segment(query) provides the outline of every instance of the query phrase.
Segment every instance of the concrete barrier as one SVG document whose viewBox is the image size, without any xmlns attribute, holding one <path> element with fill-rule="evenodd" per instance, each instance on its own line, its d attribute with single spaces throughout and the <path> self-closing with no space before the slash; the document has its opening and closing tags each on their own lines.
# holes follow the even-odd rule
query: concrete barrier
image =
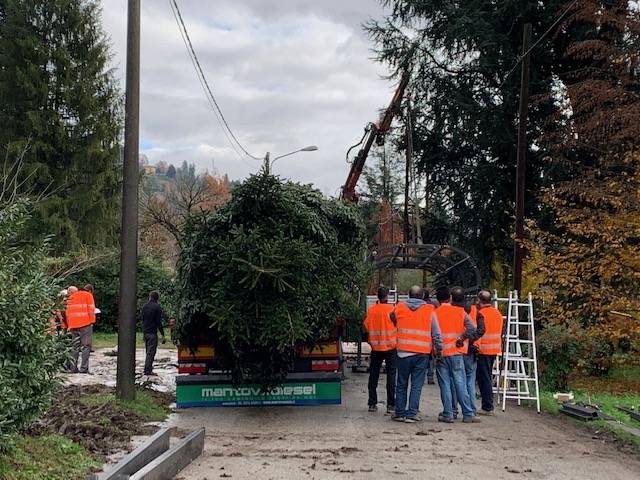
<svg viewBox="0 0 640 480">
<path fill-rule="evenodd" d="M 168 480 L 172 479 L 184 468 L 202 453 L 204 447 L 205 429 L 202 428 L 193 432 L 178 442 L 170 449 L 149 463 L 137 472 L 129 477 L 130 480 Z"/>
<path fill-rule="evenodd" d="M 173 428 L 165 428 L 160 430 L 146 440 L 138 447 L 106 471 L 89 477 L 92 480 L 120 480 L 125 479 L 136 472 L 168 450 L 170 445 L 170 436 L 172 432 Z"/>
</svg>

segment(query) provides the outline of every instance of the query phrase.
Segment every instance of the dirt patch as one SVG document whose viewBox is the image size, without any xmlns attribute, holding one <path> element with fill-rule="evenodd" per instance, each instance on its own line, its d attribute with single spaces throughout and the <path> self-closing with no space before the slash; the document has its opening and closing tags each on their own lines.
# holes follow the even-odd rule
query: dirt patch
<svg viewBox="0 0 640 480">
<path fill-rule="evenodd" d="M 115 393 L 113 388 L 100 385 L 70 385 L 61 390 L 52 402 L 55 406 L 43 417 L 30 426 L 28 433 L 33 434 L 58 433 L 80 444 L 93 454 L 104 459 L 115 452 L 128 449 L 132 435 L 148 435 L 156 432 L 157 426 L 149 425 L 147 419 L 135 413 L 124 410 L 112 402 L 97 405 L 86 402 L 86 398 L 93 398 L 97 395 L 107 395 Z M 166 405 L 172 401 L 172 395 L 164 393 L 148 391 L 152 395 Z"/>
</svg>

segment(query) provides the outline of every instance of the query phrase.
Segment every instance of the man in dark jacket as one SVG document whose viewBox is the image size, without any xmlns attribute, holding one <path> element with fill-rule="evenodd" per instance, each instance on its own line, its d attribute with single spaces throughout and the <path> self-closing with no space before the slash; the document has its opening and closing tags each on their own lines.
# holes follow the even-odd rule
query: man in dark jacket
<svg viewBox="0 0 640 480">
<path fill-rule="evenodd" d="M 149 295 L 149 300 L 142 309 L 142 328 L 145 344 L 146 356 L 144 370 L 144 375 L 153 375 L 153 362 L 156 354 L 158 343 L 158 331 L 160 332 L 162 344 L 166 343 L 165 342 L 164 332 L 162 324 L 162 309 L 158 302 L 159 300 L 159 293 L 153 290 Z"/>
</svg>

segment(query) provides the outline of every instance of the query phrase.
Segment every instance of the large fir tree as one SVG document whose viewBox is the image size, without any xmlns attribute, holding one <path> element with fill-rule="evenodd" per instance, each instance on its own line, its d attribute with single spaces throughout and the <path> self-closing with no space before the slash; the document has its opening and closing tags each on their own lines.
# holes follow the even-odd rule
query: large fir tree
<svg viewBox="0 0 640 480">
<path fill-rule="evenodd" d="M 376 46 L 379 60 L 400 72 L 410 64 L 413 74 L 408 91 L 412 97 L 417 118 L 414 122 L 414 147 L 419 167 L 428 176 L 432 197 L 444 203 L 432 207 L 448 214 L 454 242 L 475 256 L 485 275 L 489 276 L 492 259 L 510 259 L 515 189 L 516 138 L 519 85 L 519 70 L 510 71 L 521 53 L 523 24 L 531 22 L 537 35 L 546 30 L 559 12 L 561 1 L 527 2 L 523 0 L 458 2 L 435 0 L 382 0 L 391 12 L 384 21 L 370 23 L 367 28 Z M 554 55 L 550 49 L 542 55 L 536 55 L 532 67 L 532 95 L 539 100 L 531 109 L 530 135 L 536 136 L 546 128 L 545 119 L 558 108 L 546 95 L 553 88 L 549 73 L 554 61 Z M 527 178 L 528 198 L 533 199 L 541 184 L 551 180 L 550 175 L 541 175 L 543 152 L 530 148 Z M 535 202 L 530 201 L 526 208 L 530 215 L 536 215 Z M 537 53 L 546 50 L 551 41 L 547 39 L 538 46 Z M 428 223 L 425 238 L 430 236 Z"/>
<path fill-rule="evenodd" d="M 101 26 L 98 2 L 91 0 L 0 0 L 0 147 L 9 163 L 23 157 L 22 171 L 26 182 L 22 187 L 35 194 L 48 194 L 39 209 L 35 229 L 39 232 L 56 235 L 55 246 L 58 251 L 77 247 L 83 244 L 100 247 L 114 243 L 117 227 L 119 140 L 121 121 L 121 97 L 114 77 L 108 66 L 110 57 L 108 40 Z"/>
</svg>

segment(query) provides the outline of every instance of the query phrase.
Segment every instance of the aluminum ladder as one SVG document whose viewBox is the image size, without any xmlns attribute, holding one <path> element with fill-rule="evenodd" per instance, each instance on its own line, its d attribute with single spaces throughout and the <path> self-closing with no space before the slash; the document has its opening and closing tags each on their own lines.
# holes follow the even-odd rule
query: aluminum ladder
<svg viewBox="0 0 640 480">
<path fill-rule="evenodd" d="M 501 398 L 502 410 L 506 411 L 506 399 L 514 399 L 521 405 L 522 400 L 535 401 L 538 413 L 540 413 L 540 401 L 534 319 L 533 299 L 530 292 L 525 302 L 519 301 L 518 291 L 511 291 L 507 300 L 507 322 L 500 376 L 498 385 Z"/>
<path fill-rule="evenodd" d="M 498 396 L 500 392 L 500 380 L 502 373 L 504 356 L 501 354 L 496 356 L 496 360 L 493 365 L 492 375 L 493 395 Z M 494 307 L 501 312 L 508 312 L 509 297 L 499 297 L 497 290 L 493 291 L 492 303 Z M 503 313 L 503 319 L 504 325 L 507 325 L 507 315 Z M 502 339 L 502 352 L 505 352 L 504 336 Z"/>
</svg>

